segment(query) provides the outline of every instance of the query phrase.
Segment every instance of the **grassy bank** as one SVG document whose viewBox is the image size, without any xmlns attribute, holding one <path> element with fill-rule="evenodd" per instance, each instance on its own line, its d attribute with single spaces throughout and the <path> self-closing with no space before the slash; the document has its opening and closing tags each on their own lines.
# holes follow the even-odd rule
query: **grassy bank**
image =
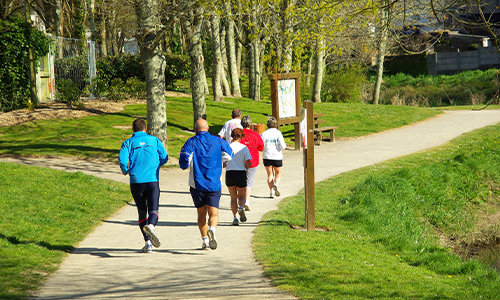
<svg viewBox="0 0 500 300">
<path fill-rule="evenodd" d="M 279 210 L 266 214 L 254 237 L 254 247 L 257 259 L 264 265 L 265 272 L 279 288 L 305 299 L 500 299 L 498 292 L 500 277 L 493 269 L 475 259 L 464 259 L 474 246 L 496 241 L 500 236 L 500 230 L 494 216 L 500 212 L 500 178 L 499 125 L 476 131 L 459 138 L 446 145 L 427 152 L 413 155 L 340 175 L 316 185 L 316 224 L 326 231 L 305 232 L 291 228 L 304 226 L 303 195 L 287 198 L 280 203 Z"/>
<path fill-rule="evenodd" d="M 0 163 L 0 181 L 2 185 L 0 196 L 0 299 L 25 299 L 30 292 L 38 287 L 43 279 L 58 268 L 63 259 L 73 248 L 79 242 L 106 218 L 130 201 L 130 193 L 127 185 L 86 175 L 80 172 L 71 173 L 43 168 L 26 166 L 9 163 Z"/>
</svg>

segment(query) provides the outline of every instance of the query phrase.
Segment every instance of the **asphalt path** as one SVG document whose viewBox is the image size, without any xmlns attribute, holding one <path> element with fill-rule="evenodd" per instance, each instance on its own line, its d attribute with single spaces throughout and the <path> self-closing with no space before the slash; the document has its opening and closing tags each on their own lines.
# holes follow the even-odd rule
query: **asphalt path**
<svg viewBox="0 0 500 300">
<path fill-rule="evenodd" d="M 196 221 L 196 212 L 189 193 L 188 172 L 175 168 L 162 169 L 160 175 L 160 217 L 156 229 L 162 244 L 160 248 L 154 248 L 154 254 L 145 254 L 140 252 L 144 242 L 137 225 L 137 212 L 134 204 L 129 204 L 107 219 L 82 241 L 64 261 L 58 270 L 52 274 L 36 294 L 34 299 L 291 299 L 295 298 L 274 288 L 269 279 L 263 276 L 262 267 L 255 261 L 251 243 L 254 230 L 265 213 L 276 208 L 279 201 L 285 197 L 295 195 L 304 187 L 303 151 L 285 150 L 282 181 L 280 185 L 281 197 L 274 199 L 269 198 L 265 172 L 262 164 L 258 170 L 250 203 L 251 211 L 247 213 L 248 221 L 239 226 L 232 226 L 232 216 L 227 188 L 223 187 L 220 209 L 220 220 L 216 234 L 218 242 L 218 249 L 204 252 Z M 333 143 L 325 142 L 315 148 L 315 178 L 317 182 L 338 174 L 441 145 L 464 133 L 500 122 L 500 110 L 485 110 L 481 111 L 447 111 L 426 121 L 362 138 L 349 140 L 340 140 Z M 63 159 L 0 158 L 1 161 L 8 161 L 30 165 L 48 167 L 73 172 L 80 171 L 84 173 L 128 184 L 128 177 L 122 175 L 117 164 Z"/>
</svg>

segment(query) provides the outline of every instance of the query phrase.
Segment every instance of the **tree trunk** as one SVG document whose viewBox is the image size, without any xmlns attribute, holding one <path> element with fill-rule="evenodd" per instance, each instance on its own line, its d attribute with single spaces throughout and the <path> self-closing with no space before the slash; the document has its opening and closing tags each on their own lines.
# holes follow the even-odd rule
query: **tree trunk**
<svg viewBox="0 0 500 300">
<path fill-rule="evenodd" d="M 378 50 L 377 63 L 377 76 L 373 94 L 373 99 L 372 104 L 379 105 L 380 92 L 383 75 L 384 62 L 387 43 L 388 35 L 388 28 L 390 13 L 390 8 L 389 1 L 387 0 L 385 2 L 385 7 L 382 12 L 383 14 L 383 24 L 380 33 L 380 38 Z"/>
<path fill-rule="evenodd" d="M 221 86 L 222 84 L 223 95 L 228 97 L 232 96 L 228 80 L 227 81 L 228 68 L 227 53 L 225 44 L 226 38 L 226 33 L 225 26 L 220 26 L 220 33 L 221 49 L 222 67 Z"/>
<path fill-rule="evenodd" d="M 54 10 L 54 19 L 55 33 L 56 37 L 63 37 L 63 1 L 61 0 L 56 0 Z M 56 42 L 57 43 L 56 48 L 57 49 L 56 53 L 56 57 L 58 58 L 62 58 L 63 56 L 63 40 L 61 39 L 57 39 Z"/>
<path fill-rule="evenodd" d="M 221 85 L 222 79 L 222 73 L 223 69 L 221 52 L 220 33 L 220 18 L 214 12 L 210 17 L 209 28 L 209 32 L 210 40 L 212 51 L 213 58 L 212 75 L 212 86 L 214 101 L 222 101 L 222 89 Z"/>
<path fill-rule="evenodd" d="M 292 70 L 292 62 L 293 58 L 292 55 L 291 38 L 288 37 L 293 36 L 293 29 L 292 24 L 289 17 L 289 12 L 290 6 L 293 6 L 294 4 L 292 0 L 282 0 L 282 36 L 281 51 L 280 59 L 282 63 L 282 68 L 284 72 L 288 72 Z"/>
<path fill-rule="evenodd" d="M 225 23 L 226 27 L 227 54 L 228 60 L 228 67 L 231 83 L 231 94 L 235 97 L 241 97 L 241 92 L 239 80 L 239 70 L 236 53 L 236 43 L 240 44 L 235 38 L 234 25 L 235 27 L 234 21 L 232 17 L 231 6 L 230 1 L 226 1 L 226 12 L 227 18 Z M 240 61 L 241 59 L 241 49 L 240 51 Z"/>
<path fill-rule="evenodd" d="M 162 56 L 158 46 L 159 34 L 157 27 L 160 22 L 161 2 L 153 0 L 136 0 L 135 4 L 139 30 L 140 34 L 138 38 L 143 65 L 146 83 L 147 97 L 147 130 L 148 134 L 153 135 L 159 138 L 167 150 L 167 121 L 165 91 L 165 77 L 164 73 L 165 67 L 165 58 Z"/>
<path fill-rule="evenodd" d="M 91 40 L 94 41 L 96 40 L 96 34 L 94 16 L 95 4 L 95 0 L 90 0 L 89 6 L 88 9 L 88 16 L 91 34 Z"/>
<path fill-rule="evenodd" d="M 312 93 L 312 101 L 316 103 L 321 103 L 321 88 L 323 79 L 324 67 L 324 58 L 325 52 L 323 44 L 323 40 L 320 36 L 317 43 L 317 47 L 315 55 L 315 74 Z"/>
<path fill-rule="evenodd" d="M 254 94 L 252 99 L 255 101 L 260 101 L 261 78 L 260 61 L 260 52 L 261 54 L 260 47 L 260 41 L 261 40 L 257 39 L 253 42 L 254 45 L 252 49 L 254 53 L 253 52 L 253 57 L 252 61 L 254 65 L 253 67 L 254 71 L 254 86 L 253 91 L 254 89 Z"/>
<path fill-rule="evenodd" d="M 191 64 L 191 85 L 193 109 L 193 122 L 201 118 L 207 119 L 206 111 L 205 92 L 206 77 L 204 67 L 204 61 L 202 45 L 202 32 L 201 34 L 202 24 L 201 13 L 196 10 L 192 10 L 190 13 L 190 19 L 186 19 L 184 22 L 186 33 L 186 39 L 188 43 L 188 47 Z"/>
<path fill-rule="evenodd" d="M 307 75 L 308 75 L 306 79 L 306 86 L 309 87 L 310 85 L 310 81 L 312 73 L 312 68 L 314 57 L 315 56 L 311 54 L 309 59 L 308 66 Z"/>
<path fill-rule="evenodd" d="M 237 40 L 235 45 L 236 63 L 237 73 L 238 79 L 241 75 L 241 69 L 242 53 L 243 45 L 238 41 Z M 242 11 L 242 6 L 240 0 L 237 0 L 237 3 L 238 11 Z M 242 29 L 240 25 L 239 28 L 238 32 L 242 32 Z M 233 22 L 234 24 L 234 20 L 233 18 Z M 235 26 L 239 26 L 237 25 L 235 24 Z"/>
<path fill-rule="evenodd" d="M 100 46 L 100 53 L 101 57 L 103 57 L 108 56 L 107 45 L 107 41 L 106 22 L 106 16 L 103 14 L 101 14 L 101 19 L 99 23 Z"/>
</svg>

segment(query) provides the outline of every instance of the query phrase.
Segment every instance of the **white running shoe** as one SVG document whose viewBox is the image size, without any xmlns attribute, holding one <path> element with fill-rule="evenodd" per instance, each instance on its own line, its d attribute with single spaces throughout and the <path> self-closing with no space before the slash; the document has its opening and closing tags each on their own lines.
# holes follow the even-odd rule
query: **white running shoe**
<svg viewBox="0 0 500 300">
<path fill-rule="evenodd" d="M 278 190 L 278 186 L 277 185 L 273 185 L 273 187 L 276 197 L 279 197 L 280 195 L 280 191 Z"/>
<path fill-rule="evenodd" d="M 209 229 L 207 233 L 209 240 L 209 245 L 210 249 L 215 250 L 217 247 L 217 242 L 215 237 L 215 233 L 211 230 L 213 229 Z"/>
<path fill-rule="evenodd" d="M 204 242 L 202 244 L 202 250 L 210 250 L 210 246 Z"/>
<path fill-rule="evenodd" d="M 153 253 L 152 246 L 151 244 L 147 244 L 142 248 L 142 252 L 145 253 Z"/>
<path fill-rule="evenodd" d="M 270 193 L 270 198 L 275 198 L 275 194 L 274 190 L 271 190 Z"/>
<path fill-rule="evenodd" d="M 245 210 L 242 206 L 238 208 L 238 213 L 240 217 L 240 221 L 242 222 L 246 222 L 247 220 L 247 218 L 245 214 Z"/>
<path fill-rule="evenodd" d="M 160 240 L 159 239 L 155 231 L 155 229 L 154 225 L 150 224 L 144 226 L 143 230 L 149 237 L 153 246 L 157 248 L 161 246 Z"/>
</svg>

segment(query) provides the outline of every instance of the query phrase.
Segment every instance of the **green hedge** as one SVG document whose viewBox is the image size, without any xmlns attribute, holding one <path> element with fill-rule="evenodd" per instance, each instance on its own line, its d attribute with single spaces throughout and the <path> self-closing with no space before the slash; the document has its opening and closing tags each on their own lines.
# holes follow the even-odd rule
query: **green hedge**
<svg viewBox="0 0 500 300">
<path fill-rule="evenodd" d="M 385 75 L 395 75 L 399 73 L 402 73 L 416 77 L 420 75 L 427 75 L 428 73 L 427 56 L 424 52 L 423 54 L 407 55 L 403 55 L 391 57 L 386 57 L 385 64 L 384 62 Z"/>
<path fill-rule="evenodd" d="M 23 18 L 13 18 L 9 17 L 5 20 L 0 20 L 0 111 L 4 112 L 28 107 L 28 103 L 30 98 L 29 59 L 28 52 L 31 45 L 33 50 L 36 66 L 39 64 L 39 59 L 48 53 L 50 41 L 48 37 L 43 33 L 33 27 L 29 33 L 29 38 L 26 37 L 26 24 Z"/>
</svg>

